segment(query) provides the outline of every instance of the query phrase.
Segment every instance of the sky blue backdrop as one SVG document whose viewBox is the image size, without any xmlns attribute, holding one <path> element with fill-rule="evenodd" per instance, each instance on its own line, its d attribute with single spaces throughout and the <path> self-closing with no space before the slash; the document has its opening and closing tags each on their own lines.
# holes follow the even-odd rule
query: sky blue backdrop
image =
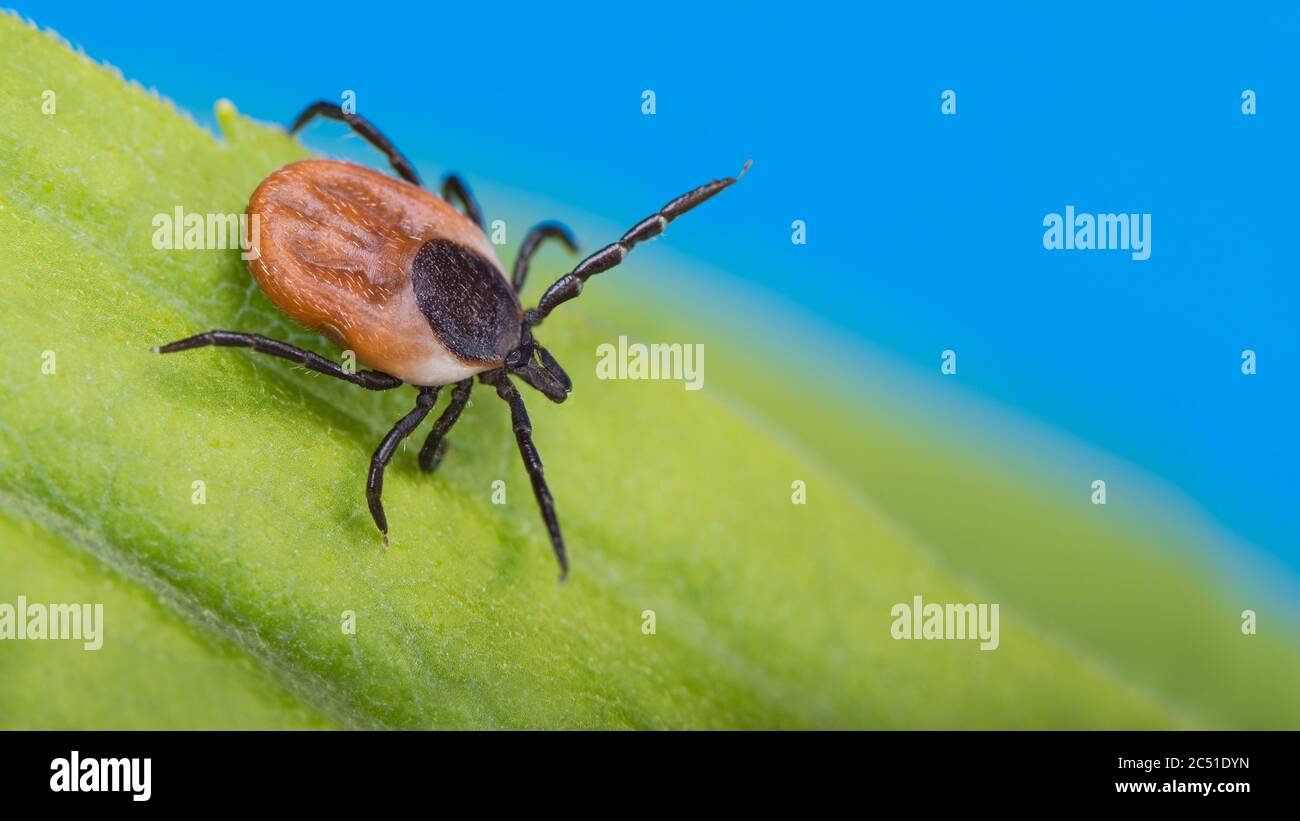
<svg viewBox="0 0 1300 821">
<path fill-rule="evenodd" d="M 1023 11 L 822 8 L 812 4 L 600 4 L 573 11 L 481 3 L 382 8 L 380 4 L 171 3 L 130 12 L 101 5 L 25 2 L 20 10 L 210 123 L 212 103 L 225 96 L 256 118 L 283 122 L 309 101 L 354 89 L 362 110 L 400 143 L 429 178 L 449 168 L 610 215 L 636 218 L 684 185 L 734 171 L 745 157 L 756 161 L 744 193 L 711 212 L 708 227 L 674 227 L 674 248 L 744 277 L 918 367 L 934 370 L 944 347 L 958 350 L 963 383 L 1147 468 L 1192 496 L 1226 526 L 1300 569 L 1300 506 L 1296 502 L 1297 263 L 1294 255 L 1299 14 L 1294 3 L 1213 12 L 1145 10 L 1138 4 L 1034 4 Z M 1041 218 L 1070 204 L 1082 211 L 1152 212 L 1154 253 L 1145 263 L 1119 253 L 1045 252 Z M 1238 358 L 1244 347 L 1258 350 L 1260 375 L 1242 378 Z M 1246 87 L 1258 92 L 1258 116 L 1242 116 L 1239 95 Z M 810 244 L 793 248 L 788 224 L 806 219 Z M 958 91 L 958 116 L 940 116 L 940 92 Z M 657 92 L 657 116 L 642 116 L 640 93 Z"/>
</svg>

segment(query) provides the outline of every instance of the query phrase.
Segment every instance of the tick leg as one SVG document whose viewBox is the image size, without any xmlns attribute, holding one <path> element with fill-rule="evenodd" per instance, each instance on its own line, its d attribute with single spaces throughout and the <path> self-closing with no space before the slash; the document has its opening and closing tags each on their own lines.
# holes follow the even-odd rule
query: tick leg
<svg viewBox="0 0 1300 821">
<path fill-rule="evenodd" d="M 449 174 L 442 180 L 441 193 L 443 199 L 450 203 L 459 202 L 462 212 L 481 229 L 485 228 L 484 220 L 478 203 L 466 184 L 458 175 Z"/>
<path fill-rule="evenodd" d="M 553 549 L 561 569 L 560 581 L 567 577 L 568 565 L 566 550 L 556 514 L 554 501 L 544 478 L 542 460 L 532 440 L 532 427 L 525 405 L 519 393 L 504 373 L 499 373 L 493 383 L 499 396 L 509 404 L 511 410 L 512 424 L 521 457 L 532 484 L 535 496 L 550 536 Z"/>
<path fill-rule="evenodd" d="M 327 101 L 319 101 L 309 106 L 301 113 L 290 127 L 289 133 L 293 134 L 297 132 L 315 117 L 319 116 L 346 123 L 351 129 L 384 154 L 397 175 L 403 179 L 416 185 L 421 185 L 420 179 L 412 165 L 390 140 L 379 131 L 377 127 L 361 116 L 343 111 L 338 105 Z"/>
<path fill-rule="evenodd" d="M 536 308 L 526 311 L 525 322 L 532 327 L 540 324 L 555 307 L 578 296 L 587 278 L 617 266 L 638 243 L 659 236 L 673 219 L 699 205 L 736 182 L 750 166 L 748 161 L 737 177 L 714 180 L 672 200 L 658 211 L 636 224 L 619 239 L 587 257 L 571 272 L 561 277 L 546 290 Z"/>
<path fill-rule="evenodd" d="M 439 390 L 438 386 L 429 388 L 420 388 L 415 409 L 399 420 L 384 438 L 372 456 L 367 482 L 366 493 L 369 508 L 376 525 L 383 535 L 384 545 L 388 543 L 387 535 L 388 527 L 381 499 L 383 483 L 384 471 L 401 441 L 411 434 L 431 411 L 435 403 Z"/>
<path fill-rule="evenodd" d="M 371 390 L 387 390 L 403 385 L 402 380 L 380 371 L 370 370 L 350 372 L 338 364 L 318 354 L 265 336 L 220 330 L 213 330 L 153 348 L 154 352 L 163 354 L 209 346 L 248 348 L 256 352 L 272 355 L 304 366 L 313 371 L 344 380 Z"/>
<path fill-rule="evenodd" d="M 520 247 L 514 268 L 512 280 L 513 287 L 516 293 L 521 293 L 528 271 L 531 257 L 543 241 L 549 238 L 558 238 L 573 254 L 579 251 L 576 240 L 569 229 L 560 223 L 546 222 L 538 225 L 531 229 L 524 239 Z"/>
<path fill-rule="evenodd" d="M 451 397 L 451 402 L 436 421 L 433 429 L 428 436 L 419 454 L 419 464 L 424 471 L 431 472 L 436 469 L 444 457 L 448 444 L 445 438 L 446 434 L 458 420 L 469 399 L 474 379 L 471 377 L 456 384 Z"/>
</svg>

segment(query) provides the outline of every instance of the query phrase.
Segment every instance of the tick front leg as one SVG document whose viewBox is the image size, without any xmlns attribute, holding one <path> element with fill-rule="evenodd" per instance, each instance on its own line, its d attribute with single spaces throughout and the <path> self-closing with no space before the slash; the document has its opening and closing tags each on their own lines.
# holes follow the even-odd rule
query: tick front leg
<svg viewBox="0 0 1300 821">
<path fill-rule="evenodd" d="M 416 408 L 399 420 L 384 438 L 372 456 L 367 482 L 366 493 L 369 508 L 376 525 L 383 535 L 383 543 L 387 546 L 387 522 L 381 499 L 384 474 L 387 465 L 401 441 L 411 434 L 431 411 L 435 403 L 439 391 L 438 387 L 420 388 Z"/>
<path fill-rule="evenodd" d="M 213 330 L 151 349 L 156 353 L 165 354 L 208 346 L 248 348 L 256 352 L 270 355 L 302 365 L 313 371 L 344 380 L 371 390 L 388 390 L 404 385 L 401 379 L 379 371 L 367 370 L 353 372 L 318 354 L 265 336 L 220 330 Z"/>
<path fill-rule="evenodd" d="M 471 377 L 456 384 L 451 397 L 451 402 L 436 421 L 419 454 L 419 464 L 424 471 L 431 472 L 437 468 L 445 455 L 448 445 L 445 436 L 457 421 L 468 402 L 474 379 Z"/>
<path fill-rule="evenodd" d="M 624 233 L 620 239 L 595 252 L 582 261 L 570 272 L 554 282 L 543 294 L 537 306 L 525 312 L 525 321 L 528 326 L 538 326 L 555 307 L 578 296 L 588 278 L 619 265 L 636 245 L 661 235 L 669 223 L 735 183 L 751 165 L 747 161 L 737 177 L 714 180 L 674 199 Z"/>
<path fill-rule="evenodd" d="M 498 395 L 510 405 L 513 428 L 522 460 L 531 480 L 535 496 L 550 536 L 554 552 L 561 568 L 560 581 L 565 581 L 568 573 L 568 563 L 566 551 L 555 509 L 554 501 L 544 478 L 542 460 L 532 440 L 532 427 L 525 405 L 519 393 L 504 373 L 500 373 L 493 382 Z"/>
</svg>

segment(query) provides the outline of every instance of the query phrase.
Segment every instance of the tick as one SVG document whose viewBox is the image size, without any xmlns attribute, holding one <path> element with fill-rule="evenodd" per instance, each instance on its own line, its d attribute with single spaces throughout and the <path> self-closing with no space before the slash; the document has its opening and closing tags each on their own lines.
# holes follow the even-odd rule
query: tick
<svg viewBox="0 0 1300 821">
<path fill-rule="evenodd" d="M 208 346 L 247 348 L 294 362 L 314 371 L 378 392 L 410 384 L 417 389 L 415 407 L 393 426 L 372 455 L 366 485 L 367 505 L 386 545 L 388 526 L 382 502 L 383 473 L 399 444 L 431 413 L 442 387 L 453 385 L 450 402 L 435 422 L 420 451 L 419 464 L 427 473 L 437 468 L 447 450 L 447 435 L 469 401 L 474 379 L 493 388 L 510 409 L 514 435 L 564 579 L 569 565 L 553 498 L 548 488 L 524 401 L 512 379 L 518 379 L 557 404 L 566 400 L 573 382 L 552 355 L 534 338 L 534 331 L 556 307 L 578 296 L 588 278 L 618 265 L 637 244 L 662 234 L 668 223 L 733 184 L 739 177 L 714 180 L 677 197 L 552 283 L 534 308 L 525 310 L 519 299 L 532 256 L 542 242 L 555 238 L 575 254 L 579 246 L 568 229 L 554 221 L 537 225 L 524 238 L 511 274 L 507 275 L 485 233 L 481 210 L 465 183 L 456 175 L 445 176 L 439 197 L 423 187 L 411 163 L 374 125 L 330 102 L 309 105 L 289 129 L 293 134 L 316 116 L 342 121 L 386 156 L 398 179 L 349 162 L 310 159 L 285 166 L 262 181 L 249 200 L 248 213 L 260 221 L 260 242 L 249 269 L 261 289 L 288 317 L 354 354 L 368 369 L 352 371 L 316 353 L 256 334 L 213 329 L 154 349 L 164 354 Z"/>
</svg>

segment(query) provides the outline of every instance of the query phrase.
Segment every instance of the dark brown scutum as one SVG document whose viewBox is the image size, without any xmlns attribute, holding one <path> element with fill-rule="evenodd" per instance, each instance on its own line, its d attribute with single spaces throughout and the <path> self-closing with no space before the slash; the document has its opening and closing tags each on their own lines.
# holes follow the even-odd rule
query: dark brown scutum
<svg viewBox="0 0 1300 821">
<path fill-rule="evenodd" d="M 428 320 L 433 332 L 453 354 L 468 362 L 500 362 L 519 341 L 522 314 L 519 300 L 500 272 L 485 258 L 473 250 L 450 240 L 433 239 L 422 246 L 412 262 L 411 280 L 418 307 Z"/>
</svg>

